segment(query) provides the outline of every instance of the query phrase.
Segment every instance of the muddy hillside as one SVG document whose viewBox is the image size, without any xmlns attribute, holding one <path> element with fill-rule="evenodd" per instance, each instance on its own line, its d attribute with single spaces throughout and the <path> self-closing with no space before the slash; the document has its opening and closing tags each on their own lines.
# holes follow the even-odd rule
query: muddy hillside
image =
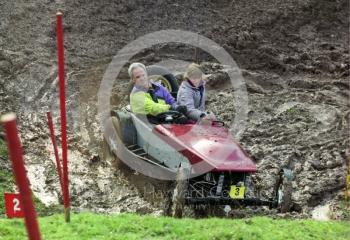
<svg viewBox="0 0 350 240">
<path fill-rule="evenodd" d="M 114 55 L 127 44 L 141 36 L 160 30 L 173 29 L 190 31 L 209 38 L 221 46 L 233 57 L 243 74 L 248 94 L 249 106 L 245 131 L 241 133 L 238 140 L 258 165 L 259 172 L 251 178 L 262 196 L 270 195 L 278 169 L 286 166 L 293 169 L 296 177 L 293 183 L 294 191 L 292 196 L 294 213 L 310 216 L 321 207 L 330 208 L 333 218 L 341 218 L 337 211 L 345 185 L 346 157 L 349 151 L 349 2 L 345 0 L 332 1 L 322 0 L 267 0 L 169 1 L 123 0 L 119 1 L 49 0 L 25 1 L 0 1 L 0 114 L 13 110 L 17 113 L 29 176 L 34 194 L 46 204 L 58 204 L 60 191 L 55 169 L 54 158 L 46 121 L 46 111 L 51 110 L 59 137 L 59 116 L 55 21 L 56 10 L 61 10 L 64 14 L 65 52 L 66 64 L 69 152 L 72 205 L 76 209 L 90 209 L 101 212 L 132 212 L 161 214 L 161 206 L 145 197 L 145 192 L 124 176 L 133 172 L 123 171 L 115 166 L 114 159 L 104 157 L 102 146 L 103 139 L 97 115 L 97 95 L 103 75 Z M 197 59 L 202 65 L 206 73 L 210 75 L 208 85 L 210 89 L 207 99 L 208 108 L 229 125 L 235 116 L 234 90 L 230 84 L 225 67 L 217 63 L 215 59 L 204 51 L 197 50 Z M 155 45 L 135 55 L 130 61 L 141 61 L 147 65 L 171 59 L 195 61 L 194 48 L 183 44 L 168 43 Z M 111 103 L 115 108 L 127 102 L 126 91 L 129 79 L 126 72 L 127 64 L 115 81 Z M 0 166 L 5 167 L 8 162 L 3 162 Z"/>
</svg>

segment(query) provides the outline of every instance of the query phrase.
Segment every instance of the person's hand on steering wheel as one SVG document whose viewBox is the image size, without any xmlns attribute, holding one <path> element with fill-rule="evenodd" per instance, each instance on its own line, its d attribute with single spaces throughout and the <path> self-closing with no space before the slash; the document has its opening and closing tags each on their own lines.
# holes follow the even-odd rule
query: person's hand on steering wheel
<svg viewBox="0 0 350 240">
<path fill-rule="evenodd" d="M 171 110 L 177 111 L 183 114 L 184 115 L 188 114 L 187 113 L 187 107 L 184 105 L 179 105 L 177 106 Z"/>
<path fill-rule="evenodd" d="M 188 119 L 187 118 L 184 114 L 178 111 L 170 111 L 172 110 L 164 112 L 157 114 L 156 117 L 159 122 L 172 123 L 177 123 L 182 124 L 186 123 Z"/>
<path fill-rule="evenodd" d="M 214 114 L 213 113 L 208 111 L 209 112 L 202 113 L 199 120 L 198 121 L 199 124 L 206 125 L 212 125 L 212 122 L 217 120 Z"/>
</svg>

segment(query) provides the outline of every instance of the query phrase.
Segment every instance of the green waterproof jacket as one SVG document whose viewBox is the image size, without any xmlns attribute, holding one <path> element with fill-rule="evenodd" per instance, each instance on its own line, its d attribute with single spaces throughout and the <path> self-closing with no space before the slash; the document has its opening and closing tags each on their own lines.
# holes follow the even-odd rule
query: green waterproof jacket
<svg viewBox="0 0 350 240">
<path fill-rule="evenodd" d="M 139 88 L 134 86 L 134 87 L 130 95 L 131 110 L 136 114 L 150 115 L 155 116 L 160 113 L 168 111 L 172 108 L 176 107 L 176 101 L 164 87 L 157 83 L 152 83 L 153 97 L 149 92 L 144 89 Z"/>
</svg>

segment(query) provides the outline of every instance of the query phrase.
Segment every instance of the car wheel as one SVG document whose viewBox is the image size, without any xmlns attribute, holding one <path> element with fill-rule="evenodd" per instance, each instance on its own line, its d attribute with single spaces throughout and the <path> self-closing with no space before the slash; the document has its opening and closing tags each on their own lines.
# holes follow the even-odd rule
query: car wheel
<svg viewBox="0 0 350 240">
<path fill-rule="evenodd" d="M 169 92 L 175 97 L 176 97 L 176 94 L 179 88 L 179 84 L 176 78 L 170 71 L 170 70 L 162 66 L 156 65 L 151 65 L 146 67 L 148 75 L 148 76 L 157 75 L 161 75 L 164 79 L 161 81 L 160 81 L 163 86 L 166 87 Z"/>
<path fill-rule="evenodd" d="M 164 85 L 162 86 L 166 86 L 171 85 L 169 86 L 172 88 L 168 89 L 170 93 L 177 92 L 179 88 L 179 84 L 178 84 L 177 80 L 173 74 L 169 74 L 162 76 L 164 77 L 163 81 L 160 82 Z"/>
</svg>

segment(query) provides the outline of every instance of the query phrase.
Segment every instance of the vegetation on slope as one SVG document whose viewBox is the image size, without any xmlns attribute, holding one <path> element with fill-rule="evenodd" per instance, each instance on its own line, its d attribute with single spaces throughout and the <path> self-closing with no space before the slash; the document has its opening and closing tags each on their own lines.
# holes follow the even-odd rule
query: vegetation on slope
<svg viewBox="0 0 350 240">
<path fill-rule="evenodd" d="M 177 219 L 166 217 L 140 216 L 131 214 L 109 215 L 101 215 L 89 213 L 72 214 L 71 223 L 64 223 L 64 215 L 56 215 L 40 218 L 39 222 L 43 239 L 151 239 L 248 239 L 305 239 L 316 239 L 320 240 L 325 239 L 349 239 L 350 233 L 350 222 L 338 222 L 334 221 L 322 222 L 311 220 L 298 220 L 276 219 L 265 217 L 257 217 L 246 219 L 221 219 L 217 218 L 197 219 Z M 0 239 L 25 239 L 26 235 L 22 220 L 16 220 L 0 219 Z"/>
</svg>

